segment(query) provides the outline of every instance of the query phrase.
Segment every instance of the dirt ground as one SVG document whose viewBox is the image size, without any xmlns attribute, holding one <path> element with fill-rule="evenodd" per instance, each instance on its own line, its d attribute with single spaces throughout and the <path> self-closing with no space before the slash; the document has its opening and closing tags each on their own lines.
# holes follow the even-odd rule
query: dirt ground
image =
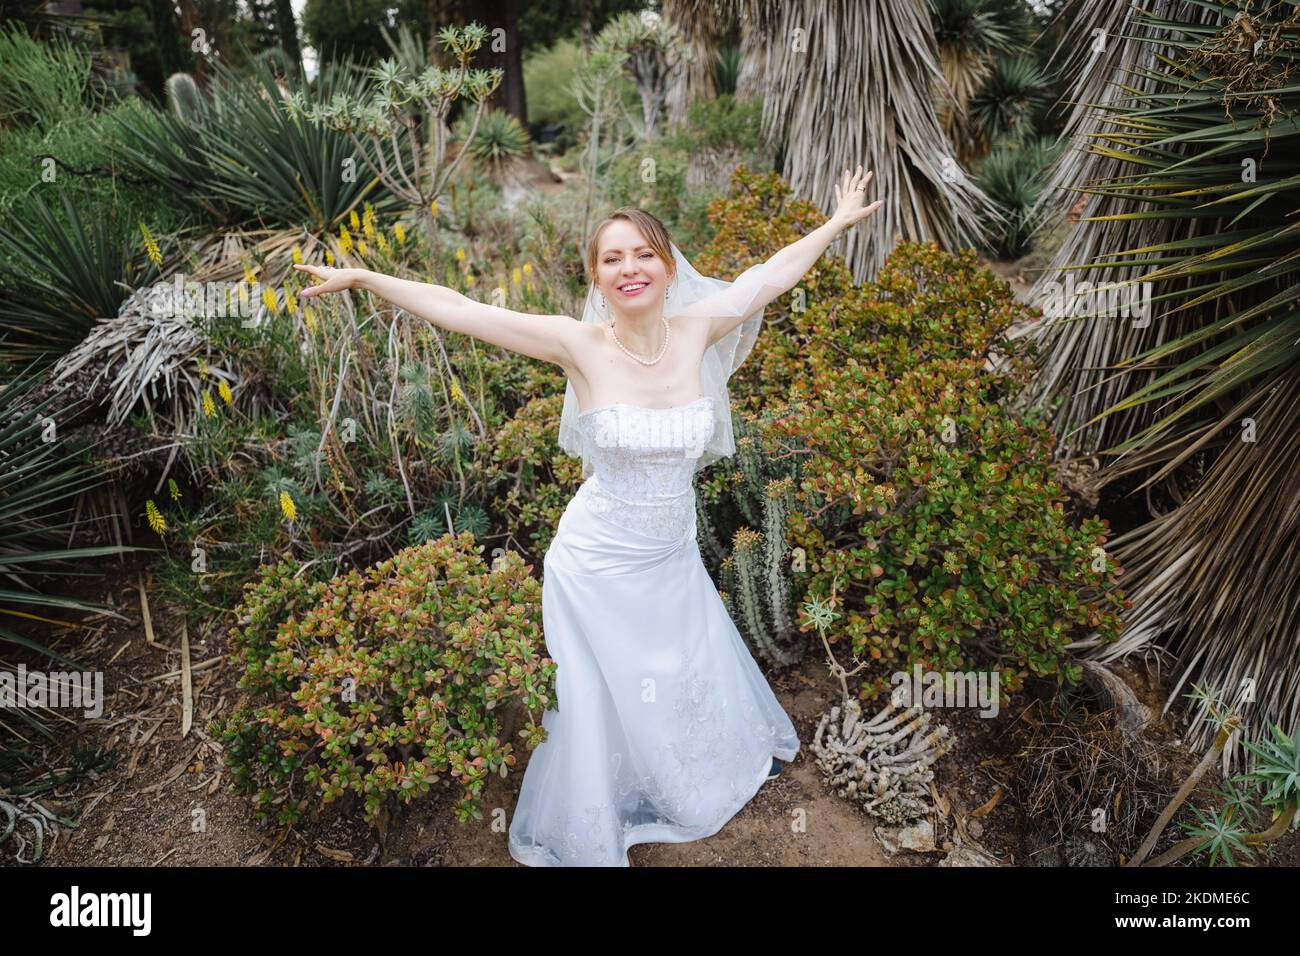
<svg viewBox="0 0 1300 956">
<path fill-rule="evenodd" d="M 506 828 L 528 758 L 525 751 L 508 779 L 492 778 L 482 799 L 483 819 L 460 825 L 451 814 L 452 790 L 435 788 L 433 796 L 400 810 L 384 847 L 356 813 L 329 807 L 320 819 L 289 832 L 256 823 L 247 798 L 230 792 L 219 745 L 204 733 L 209 719 L 230 707 L 238 695 L 235 672 L 227 662 L 224 630 L 190 636 L 194 720 L 188 735 L 181 737 L 179 620 L 156 601 L 150 605 L 156 647 L 146 637 L 134 570 L 102 597 L 129 620 L 101 619 L 84 650 L 86 663 L 105 671 L 105 715 L 87 739 L 114 752 L 114 765 L 40 799 L 42 805 L 77 824 L 62 827 L 43 861 L 48 865 L 262 865 L 517 866 L 506 850 Z M 1008 706 L 996 719 L 982 719 L 970 710 L 941 716 L 958 736 L 957 750 L 939 762 L 934 790 L 951 811 L 936 823 L 937 851 L 886 854 L 873 834 L 873 819 L 831 791 L 823 781 L 809 746 L 820 718 L 839 691 L 821 660 L 811 653 L 800 666 L 769 679 L 805 743 L 800 754 L 713 837 L 685 844 L 641 844 L 628 851 L 633 866 L 930 866 L 945 858 L 958 818 L 991 856 L 1008 865 L 1034 865 L 1021 842 L 1025 816 L 1007 795 L 1006 779 L 1018 758 L 1014 729 L 1020 705 Z M 1274 854 L 1273 865 L 1294 864 L 1300 855 L 1294 832 Z M 1159 710 L 1159 688 L 1152 686 L 1143 696 Z M 1172 719 L 1166 719 L 1155 732 L 1173 735 Z M 1191 767 L 1195 755 L 1183 753 L 1183 766 Z"/>
</svg>

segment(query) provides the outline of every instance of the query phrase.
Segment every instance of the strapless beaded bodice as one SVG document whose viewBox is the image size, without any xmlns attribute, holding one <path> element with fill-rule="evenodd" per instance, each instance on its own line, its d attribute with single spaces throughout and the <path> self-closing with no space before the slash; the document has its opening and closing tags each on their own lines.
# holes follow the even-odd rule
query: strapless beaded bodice
<svg viewBox="0 0 1300 956">
<path fill-rule="evenodd" d="M 585 432 L 592 458 L 593 473 L 577 492 L 591 510 L 617 525 L 653 537 L 668 540 L 683 538 L 691 529 L 695 515 L 694 474 L 697 462 L 714 432 L 713 397 L 707 395 L 687 405 L 659 408 L 620 404 L 604 406 L 578 414 L 577 427 Z"/>
</svg>

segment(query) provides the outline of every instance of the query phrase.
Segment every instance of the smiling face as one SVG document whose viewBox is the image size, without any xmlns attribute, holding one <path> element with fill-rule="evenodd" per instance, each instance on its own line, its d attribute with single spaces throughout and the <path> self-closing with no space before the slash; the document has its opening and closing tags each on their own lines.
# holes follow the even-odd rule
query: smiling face
<svg viewBox="0 0 1300 956">
<path fill-rule="evenodd" d="M 662 309 L 665 291 L 670 281 L 669 266 L 650 246 L 642 233 L 632 222 L 616 219 L 604 228 L 599 238 L 595 278 L 597 289 L 606 296 L 611 308 L 623 315 L 636 316 Z"/>
</svg>

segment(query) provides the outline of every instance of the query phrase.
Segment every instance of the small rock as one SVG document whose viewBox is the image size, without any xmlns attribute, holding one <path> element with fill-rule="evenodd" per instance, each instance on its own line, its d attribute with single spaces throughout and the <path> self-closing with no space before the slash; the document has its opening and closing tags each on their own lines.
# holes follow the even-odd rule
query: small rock
<svg viewBox="0 0 1300 956">
<path fill-rule="evenodd" d="M 873 834 L 887 855 L 893 855 L 901 850 L 908 850 L 916 852 L 931 852 L 936 851 L 933 828 L 929 820 L 925 819 L 909 826 L 896 828 L 874 827 Z"/>
</svg>

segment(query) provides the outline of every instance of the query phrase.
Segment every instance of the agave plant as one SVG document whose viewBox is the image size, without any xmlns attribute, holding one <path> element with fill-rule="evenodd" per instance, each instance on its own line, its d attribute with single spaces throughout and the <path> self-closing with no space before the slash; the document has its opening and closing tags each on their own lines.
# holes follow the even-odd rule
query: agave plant
<svg viewBox="0 0 1300 956">
<path fill-rule="evenodd" d="M 1260 718 L 1292 726 L 1300 713 L 1300 604 L 1293 596 L 1300 565 L 1300 440 L 1293 411 L 1300 400 L 1300 259 L 1296 255 L 1300 208 L 1300 86 L 1295 80 L 1300 18 L 1294 3 L 1274 2 L 1250 11 L 1223 0 L 1195 3 L 1159 2 L 1133 20 L 1132 80 L 1102 111 L 1105 122 L 1094 127 L 1089 152 L 1104 161 L 1106 173 L 1081 185 L 1091 204 L 1056 261 L 1103 287 L 1065 309 L 1089 320 L 1051 323 L 1043 331 L 1045 360 L 1037 389 L 1053 385 L 1065 394 L 1056 419 L 1073 430 L 1072 445 L 1108 455 L 1103 482 L 1127 475 L 1145 476 L 1141 486 L 1180 479 L 1174 506 L 1114 543 L 1136 584 L 1126 635 L 1097 656 L 1106 659 L 1127 654 L 1161 638 L 1176 636 L 1181 675 L 1169 700 L 1193 673 L 1203 672 L 1216 684 L 1249 682 L 1258 696 Z M 1150 313 L 1117 323 L 1113 301 L 1148 301 Z M 1203 708 L 1192 723 L 1193 740 L 1212 732 Z M 1225 768 L 1234 761 L 1235 747 L 1224 750 Z"/>
</svg>

